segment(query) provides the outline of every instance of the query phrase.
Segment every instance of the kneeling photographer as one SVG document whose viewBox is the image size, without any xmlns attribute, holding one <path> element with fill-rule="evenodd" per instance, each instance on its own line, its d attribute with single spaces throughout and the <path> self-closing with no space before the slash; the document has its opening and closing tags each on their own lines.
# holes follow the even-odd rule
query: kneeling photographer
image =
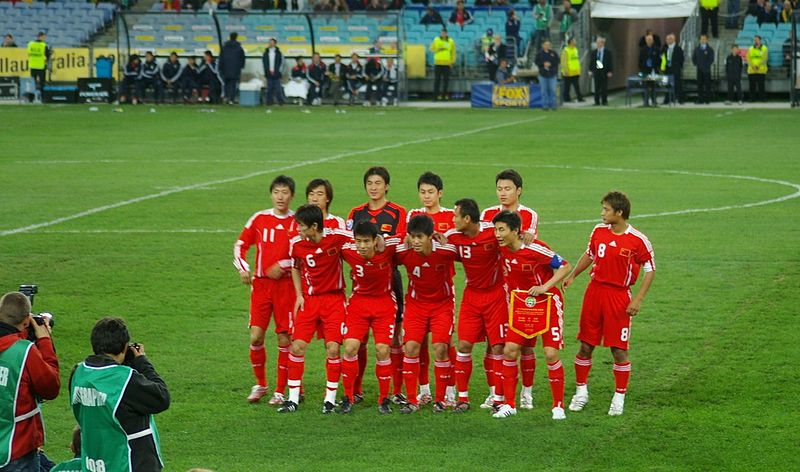
<svg viewBox="0 0 800 472">
<path fill-rule="evenodd" d="M 60 387 L 59 366 L 50 334 L 48 323 L 39 324 L 31 314 L 31 302 L 25 294 L 18 292 L 9 292 L 0 299 L 0 469 L 4 472 L 38 472 L 40 461 L 38 449 L 44 442 L 44 428 L 39 403 L 42 399 L 51 400 L 57 398 Z"/>
<path fill-rule="evenodd" d="M 81 429 L 81 456 L 84 463 L 84 470 L 104 470 L 109 472 L 132 471 L 141 472 L 160 471 L 163 467 L 160 455 L 159 439 L 153 415 L 166 410 L 171 402 L 167 386 L 146 357 L 143 345 L 130 343 L 130 337 L 123 319 L 108 317 L 97 321 L 91 333 L 91 342 L 94 353 L 74 368 L 69 382 L 70 395 L 73 412 Z"/>
</svg>

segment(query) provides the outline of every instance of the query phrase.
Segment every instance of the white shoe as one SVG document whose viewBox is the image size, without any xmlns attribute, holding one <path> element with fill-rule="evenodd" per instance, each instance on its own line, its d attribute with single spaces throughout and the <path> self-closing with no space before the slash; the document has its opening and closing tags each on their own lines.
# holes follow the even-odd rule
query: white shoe
<svg viewBox="0 0 800 472">
<path fill-rule="evenodd" d="M 285 402 L 285 398 L 283 394 L 279 392 L 275 392 L 268 402 L 269 405 L 281 405 Z"/>
<path fill-rule="evenodd" d="M 422 393 L 417 395 L 418 404 L 421 405 L 426 405 L 430 403 L 431 403 L 432 399 L 433 399 L 431 394 L 429 393 Z"/>
<path fill-rule="evenodd" d="M 554 407 L 552 410 L 552 419 L 555 420 L 564 420 L 566 419 L 566 415 L 564 409 L 560 407 Z"/>
<path fill-rule="evenodd" d="M 250 403 L 255 403 L 259 401 L 263 397 L 267 395 L 267 387 L 262 386 L 258 385 L 254 385 L 251 389 L 251 391 L 246 400 Z"/>
<path fill-rule="evenodd" d="M 520 395 L 519 406 L 519 408 L 529 410 L 533 409 L 533 399 L 531 395 Z"/>
<path fill-rule="evenodd" d="M 480 406 L 481 409 L 489 409 L 493 408 L 494 404 L 494 398 L 495 398 L 494 394 L 490 393 L 485 400 Z"/>
<path fill-rule="evenodd" d="M 589 400 L 589 394 L 581 395 L 575 394 L 572 398 L 569 407 L 569 411 L 582 411 L 588 402 Z"/>
<path fill-rule="evenodd" d="M 492 415 L 493 418 L 504 418 L 512 416 L 517 414 L 517 410 L 509 405 L 508 404 L 504 404 L 500 406 L 497 412 Z"/>
<path fill-rule="evenodd" d="M 619 416 L 623 414 L 624 406 L 624 402 L 618 402 L 612 401 L 612 402 L 608 411 L 608 415 L 611 416 Z"/>
</svg>

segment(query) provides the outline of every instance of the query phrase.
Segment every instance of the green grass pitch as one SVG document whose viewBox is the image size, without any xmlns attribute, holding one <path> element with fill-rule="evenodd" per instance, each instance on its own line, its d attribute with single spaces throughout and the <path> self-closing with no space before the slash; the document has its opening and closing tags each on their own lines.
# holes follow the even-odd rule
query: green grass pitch
<svg viewBox="0 0 800 472">
<path fill-rule="evenodd" d="M 54 312 L 63 383 L 62 396 L 43 407 L 48 431 L 47 453 L 56 460 L 66 459 L 73 420 L 65 387 L 71 367 L 90 352 L 88 334 L 95 319 L 110 314 L 124 317 L 171 389 L 173 404 L 158 419 L 168 471 L 204 467 L 219 471 L 292 470 L 581 470 L 723 469 L 798 470 L 797 366 L 800 361 L 797 332 L 799 262 L 798 231 L 800 168 L 795 113 L 789 110 L 563 110 L 558 112 L 403 109 L 349 109 L 345 115 L 326 107 L 306 113 L 289 107 L 266 114 L 263 109 L 218 108 L 211 114 L 194 107 L 126 108 L 123 113 L 68 107 L 0 107 L 0 288 L 6 292 L 25 282 L 41 286 L 35 309 Z M 248 292 L 232 266 L 232 245 L 250 214 L 269 206 L 267 182 L 279 172 L 294 176 L 300 187 L 293 206 L 301 204 L 305 183 L 313 177 L 328 177 L 336 188 L 332 211 L 344 218 L 351 207 L 365 200 L 361 176 L 369 165 L 386 165 L 392 173 L 390 199 L 410 208 L 419 206 L 415 185 L 418 174 L 431 169 L 445 178 L 445 204 L 470 195 L 484 207 L 495 204 L 493 176 L 501 169 L 514 166 L 525 178 L 523 202 L 539 211 L 541 237 L 573 263 L 579 258 L 600 212 L 599 198 L 610 189 L 626 190 L 633 203 L 631 223 L 651 238 L 659 267 L 654 285 L 633 325 L 631 351 L 633 370 L 625 414 L 615 419 L 605 415 L 613 390 L 610 352 L 598 349 L 590 379 L 592 400 L 586 410 L 556 424 L 549 416 L 550 391 L 541 361 L 536 372 L 535 409 L 506 420 L 493 420 L 484 410 L 434 416 L 428 408 L 413 416 L 379 417 L 374 406 L 376 390 L 371 353 L 366 382 L 367 402 L 348 417 L 323 416 L 319 411 L 324 385 L 323 349 L 319 341 L 310 345 L 305 376 L 307 401 L 296 415 L 280 416 L 267 404 L 249 405 L 244 400 L 253 381 L 249 365 L 247 323 Z M 588 273 L 566 293 L 566 401 L 574 392 L 573 362 L 579 309 Z M 472 393 L 479 400 L 486 392 L 480 354 L 475 356 Z M 274 378 L 274 337 L 269 336 L 269 379 Z"/>
</svg>

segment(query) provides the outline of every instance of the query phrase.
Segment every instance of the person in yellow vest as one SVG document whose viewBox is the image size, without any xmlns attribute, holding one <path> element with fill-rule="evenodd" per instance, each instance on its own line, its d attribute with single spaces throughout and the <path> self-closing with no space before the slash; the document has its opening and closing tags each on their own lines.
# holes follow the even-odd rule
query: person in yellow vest
<svg viewBox="0 0 800 472">
<path fill-rule="evenodd" d="M 747 55 L 748 66 L 747 70 L 749 86 L 749 97 L 751 102 L 760 101 L 766 101 L 765 88 L 765 81 L 767 70 L 768 49 L 766 45 L 762 44 L 760 36 L 756 35 L 754 38 L 754 44 L 749 49 Z"/>
<path fill-rule="evenodd" d="M 46 45 L 46 34 L 43 32 L 39 32 L 36 40 L 30 41 L 27 46 L 28 54 L 28 64 L 31 75 L 35 82 L 37 90 L 41 92 L 43 86 L 46 80 L 46 66 L 51 54 L 50 48 Z"/>
<path fill-rule="evenodd" d="M 456 59 L 456 46 L 452 38 L 449 38 L 446 28 L 442 28 L 440 36 L 434 39 L 430 47 L 430 51 L 434 53 L 434 94 L 435 100 L 448 100 L 448 89 L 450 73 L 453 65 Z"/>
<path fill-rule="evenodd" d="M 563 95 L 562 99 L 564 104 L 571 101 L 570 94 L 570 87 L 574 88 L 578 102 L 583 102 L 583 98 L 580 90 L 579 83 L 581 72 L 580 54 L 576 45 L 576 41 L 574 36 L 569 38 L 567 44 L 564 49 L 561 56 L 561 65 L 562 75 L 564 80 Z"/>
<path fill-rule="evenodd" d="M 570 0 L 572 7 L 576 12 L 580 11 L 584 3 L 584 0 Z"/>
<path fill-rule="evenodd" d="M 718 38 L 718 16 L 720 0 L 699 0 L 700 5 L 701 27 L 701 34 L 708 34 L 708 25 L 711 24 L 711 30 L 713 38 Z"/>
</svg>

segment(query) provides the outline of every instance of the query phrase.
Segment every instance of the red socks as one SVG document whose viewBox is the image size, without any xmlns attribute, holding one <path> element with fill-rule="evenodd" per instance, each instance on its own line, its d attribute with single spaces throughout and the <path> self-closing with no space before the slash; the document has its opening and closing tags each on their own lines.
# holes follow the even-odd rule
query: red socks
<svg viewBox="0 0 800 472">
<path fill-rule="evenodd" d="M 503 379 L 504 371 L 504 358 L 502 354 L 492 354 L 493 364 L 494 383 L 493 384 L 495 388 L 495 403 L 499 404 L 504 402 L 504 383 Z"/>
<path fill-rule="evenodd" d="M 628 363 L 620 364 L 614 363 L 613 368 L 613 373 L 615 378 L 615 382 L 616 392 L 622 394 L 626 393 L 630 375 L 631 369 L 631 365 L 629 361 Z"/>
<path fill-rule="evenodd" d="M 267 387 L 266 376 L 266 353 L 264 345 L 255 345 L 251 344 L 249 353 L 253 372 L 258 384 L 263 387 Z"/>
<path fill-rule="evenodd" d="M 495 385 L 494 362 L 494 358 L 491 352 L 488 351 L 484 353 L 483 364 L 486 377 L 486 382 L 489 387 L 494 387 Z"/>
<path fill-rule="evenodd" d="M 434 366 L 434 371 L 436 379 L 435 390 L 435 395 L 434 402 L 443 402 L 446 394 L 446 390 L 450 383 L 450 379 L 451 363 L 449 359 L 445 361 L 435 361 Z"/>
<path fill-rule="evenodd" d="M 553 407 L 559 407 L 563 408 L 564 394 L 564 370 L 562 362 L 559 360 L 551 364 L 548 363 L 548 376 L 553 398 Z"/>
<path fill-rule="evenodd" d="M 516 394 L 518 379 L 518 366 L 516 360 L 502 360 L 502 373 L 504 388 L 502 389 L 506 392 L 505 399 L 505 403 L 515 409 Z"/>
<path fill-rule="evenodd" d="M 589 373 L 591 369 L 592 365 L 592 358 L 583 358 L 576 356 L 574 363 L 576 378 L 576 385 L 581 386 L 586 385 Z"/>
<path fill-rule="evenodd" d="M 520 359 L 521 368 L 522 374 L 522 387 L 532 387 L 534 384 L 534 376 L 536 364 L 536 358 L 535 354 L 523 354 Z"/>
<path fill-rule="evenodd" d="M 342 381 L 344 389 L 344 393 L 350 400 L 352 403 L 354 396 L 355 381 L 358 375 L 359 365 L 359 359 L 357 354 L 355 357 L 350 358 L 346 356 L 343 358 L 342 367 Z"/>
<path fill-rule="evenodd" d="M 450 370 L 448 382 L 448 386 L 456 386 L 455 362 L 456 364 L 456 350 L 455 346 L 450 345 L 448 353 L 448 357 L 450 362 Z"/>
<path fill-rule="evenodd" d="M 402 347 L 390 347 L 390 357 L 392 369 L 392 394 L 395 395 L 402 393 L 403 379 L 403 363 L 404 355 Z"/>
<path fill-rule="evenodd" d="M 287 385 L 288 369 L 289 346 L 283 347 L 278 346 L 278 355 L 277 376 L 275 392 L 283 394 Z"/>
<path fill-rule="evenodd" d="M 419 357 L 404 357 L 403 362 L 403 375 L 406 387 L 407 398 L 410 404 L 418 404 L 417 395 L 417 384 L 420 373 L 420 361 Z"/>
<path fill-rule="evenodd" d="M 289 353 L 288 360 L 288 378 L 287 382 L 289 389 L 289 400 L 295 403 L 299 403 L 299 398 L 304 368 L 304 356 L 294 356 Z"/>
<path fill-rule="evenodd" d="M 419 385 L 428 385 L 430 382 L 430 374 L 429 370 L 430 362 L 430 355 L 427 337 L 422 342 L 419 356 L 420 364 Z"/>
<path fill-rule="evenodd" d="M 358 372 L 355 378 L 354 390 L 354 394 L 363 394 L 363 379 L 367 364 L 368 357 L 366 344 L 361 344 L 358 351 Z"/>
<path fill-rule="evenodd" d="M 376 360 L 376 376 L 378 380 L 379 391 L 378 404 L 380 404 L 389 396 L 390 384 L 392 377 L 392 366 L 390 358 L 385 360 Z"/>
<path fill-rule="evenodd" d="M 456 381 L 458 393 L 458 401 L 469 402 L 468 392 L 470 379 L 472 372 L 472 360 L 471 353 L 462 353 L 458 352 L 456 356 L 456 363 L 455 367 Z"/>
</svg>

